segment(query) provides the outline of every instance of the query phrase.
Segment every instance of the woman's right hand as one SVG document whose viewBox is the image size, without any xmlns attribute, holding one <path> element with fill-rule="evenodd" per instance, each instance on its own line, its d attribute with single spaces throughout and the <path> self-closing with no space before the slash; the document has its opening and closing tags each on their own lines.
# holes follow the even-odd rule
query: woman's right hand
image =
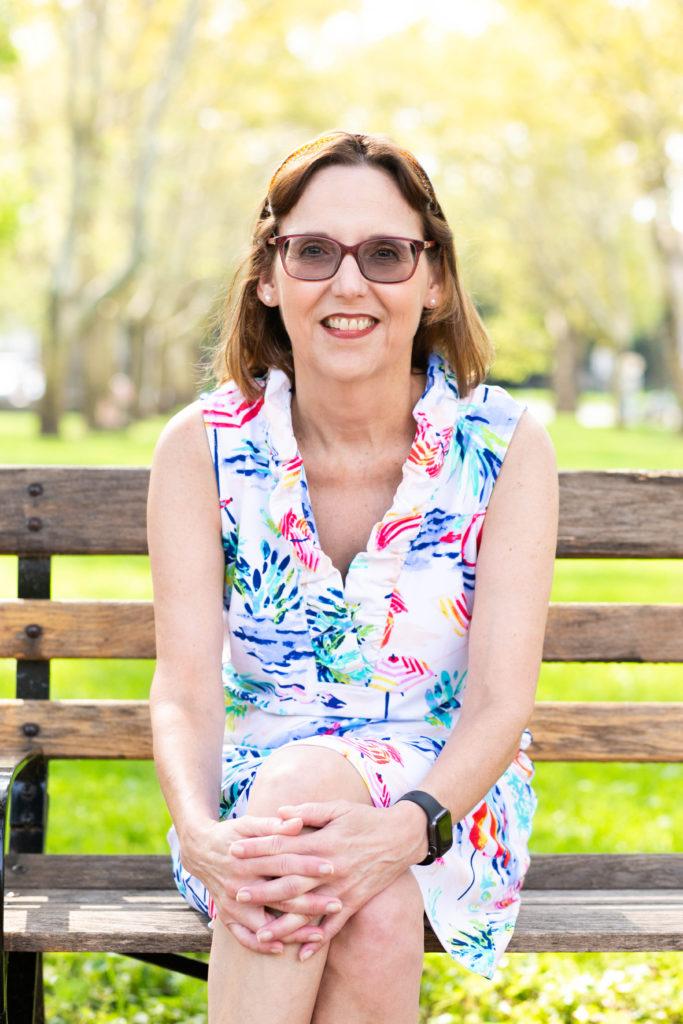
<svg viewBox="0 0 683 1024">
<path fill-rule="evenodd" d="M 259 952 L 282 952 L 282 942 L 289 941 L 286 936 L 281 940 L 261 943 L 255 933 L 278 915 L 263 905 L 246 904 L 235 900 L 237 891 L 266 878 L 291 876 L 292 896 L 288 901 L 290 908 L 294 902 L 298 912 L 282 913 L 279 924 L 292 924 L 289 933 L 295 933 L 303 924 L 310 924 L 313 918 L 329 914 L 328 901 L 335 896 L 320 885 L 333 874 L 320 872 L 321 866 L 330 862 L 320 857 L 309 855 L 280 854 L 269 858 L 268 875 L 255 876 L 249 861 L 230 855 L 230 845 L 239 839 L 253 836 L 298 835 L 304 825 L 300 818 L 263 817 L 247 814 L 240 817 L 211 822 L 199 832 L 195 831 L 191 839 L 181 844 L 180 858 L 184 867 L 204 884 L 213 898 L 218 918 L 246 948 Z"/>
</svg>

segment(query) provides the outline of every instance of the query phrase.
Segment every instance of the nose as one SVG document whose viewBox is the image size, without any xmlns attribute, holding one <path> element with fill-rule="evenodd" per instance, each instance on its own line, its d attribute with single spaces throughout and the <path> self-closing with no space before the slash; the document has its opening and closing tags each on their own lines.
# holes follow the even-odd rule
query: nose
<svg viewBox="0 0 683 1024">
<path fill-rule="evenodd" d="M 368 281 L 364 277 L 356 260 L 351 253 L 347 253 L 342 259 L 341 263 L 332 281 L 332 289 L 334 294 L 341 295 L 357 295 L 364 294 L 367 290 Z"/>
</svg>

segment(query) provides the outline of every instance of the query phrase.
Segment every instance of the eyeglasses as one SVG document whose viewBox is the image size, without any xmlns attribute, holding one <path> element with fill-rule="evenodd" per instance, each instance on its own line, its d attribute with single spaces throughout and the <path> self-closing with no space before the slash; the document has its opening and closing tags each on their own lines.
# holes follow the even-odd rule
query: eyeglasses
<svg viewBox="0 0 683 1024">
<path fill-rule="evenodd" d="M 347 246 L 331 238 L 307 234 L 292 234 L 269 237 L 267 243 L 277 245 L 285 272 L 293 278 L 310 281 L 329 279 L 335 275 L 345 255 L 350 253 L 356 261 L 361 273 L 366 279 L 378 283 L 398 283 L 408 280 L 415 272 L 420 255 L 423 250 L 437 245 L 435 241 L 426 241 L 401 237 L 383 237 L 371 238 L 352 246 Z"/>
</svg>

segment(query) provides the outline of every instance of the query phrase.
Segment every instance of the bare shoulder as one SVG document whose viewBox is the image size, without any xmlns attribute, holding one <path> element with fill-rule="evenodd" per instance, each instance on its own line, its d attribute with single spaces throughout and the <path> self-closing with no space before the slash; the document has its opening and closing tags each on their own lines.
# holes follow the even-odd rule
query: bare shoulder
<svg viewBox="0 0 683 1024">
<path fill-rule="evenodd" d="M 199 678 L 217 678 L 222 642 L 222 602 L 224 565 L 218 492 L 209 445 L 202 416 L 201 402 L 197 400 L 171 417 L 162 430 L 153 453 L 147 504 L 147 535 L 153 586 L 158 669 L 177 686 L 181 675 L 189 688 Z"/>
<path fill-rule="evenodd" d="M 170 474 L 174 477 L 182 477 L 186 483 L 192 482 L 197 485 L 202 492 L 211 491 L 213 498 L 216 493 L 215 475 L 203 417 L 202 402 L 198 399 L 172 416 L 165 424 L 156 442 L 152 463 L 152 473 L 158 475 L 160 470 Z"/>
<path fill-rule="evenodd" d="M 201 399 L 197 399 L 173 415 L 165 424 L 157 440 L 155 451 L 163 454 L 170 448 L 177 454 L 181 452 L 188 452 L 190 459 L 206 452 L 207 446 Z"/>
<path fill-rule="evenodd" d="M 551 487 L 558 485 L 558 471 L 555 447 L 545 426 L 526 408 L 520 416 L 509 443 L 491 499 L 498 502 L 508 493 L 520 485 L 533 486 L 535 482 Z"/>
<path fill-rule="evenodd" d="M 211 536 L 220 535 L 220 514 L 216 479 L 202 411 L 202 402 L 198 399 L 174 414 L 164 426 L 155 445 L 152 460 L 148 498 L 148 532 L 153 532 L 160 517 L 168 521 L 170 516 L 175 516 L 178 523 L 186 521 L 188 517 L 208 530 Z"/>
<path fill-rule="evenodd" d="M 507 532 L 511 527 L 543 529 L 551 546 L 553 533 L 556 535 L 559 510 L 559 480 L 556 451 L 546 427 L 527 408 L 521 414 L 506 451 L 490 500 L 486 516 L 489 533 L 498 525 Z"/>
<path fill-rule="evenodd" d="M 503 465 L 522 461 L 537 464 L 557 467 L 556 454 L 552 440 L 545 426 L 527 407 L 522 413 L 511 438 Z"/>
</svg>

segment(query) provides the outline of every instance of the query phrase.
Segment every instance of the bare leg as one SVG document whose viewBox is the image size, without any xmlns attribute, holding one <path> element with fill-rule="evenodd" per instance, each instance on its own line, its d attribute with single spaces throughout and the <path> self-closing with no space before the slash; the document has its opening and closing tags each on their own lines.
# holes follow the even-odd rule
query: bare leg
<svg viewBox="0 0 683 1024">
<path fill-rule="evenodd" d="M 407 871 L 348 920 L 341 932 L 331 943 L 313 1014 L 312 1024 L 415 1024 L 419 1019 L 419 1003 L 424 951 L 423 925 L 424 903 L 419 887 L 412 872 Z"/>
<path fill-rule="evenodd" d="M 283 952 L 278 955 L 249 951 L 216 919 L 209 965 L 208 992 L 209 1024 L 301 1024 L 310 1024 L 317 995 L 328 952 L 338 937 L 305 962 L 298 961 L 299 943 L 285 943 Z M 281 804 L 339 798 L 372 804 L 368 789 L 357 771 L 337 752 L 313 745 L 298 744 L 273 752 L 259 770 L 248 803 L 248 812 L 258 815 L 273 815 Z"/>
<path fill-rule="evenodd" d="M 258 1022 L 300 1024 L 309 1024 L 326 958 L 326 949 L 321 950 L 304 963 L 297 960 L 299 944 L 285 944 L 282 954 L 255 953 L 241 945 L 231 932 L 216 919 L 213 933 L 208 982 L 209 1024 L 249 1024 Z M 263 811 L 249 813 L 273 813 Z M 303 831 L 313 831 L 304 827 Z"/>
</svg>

